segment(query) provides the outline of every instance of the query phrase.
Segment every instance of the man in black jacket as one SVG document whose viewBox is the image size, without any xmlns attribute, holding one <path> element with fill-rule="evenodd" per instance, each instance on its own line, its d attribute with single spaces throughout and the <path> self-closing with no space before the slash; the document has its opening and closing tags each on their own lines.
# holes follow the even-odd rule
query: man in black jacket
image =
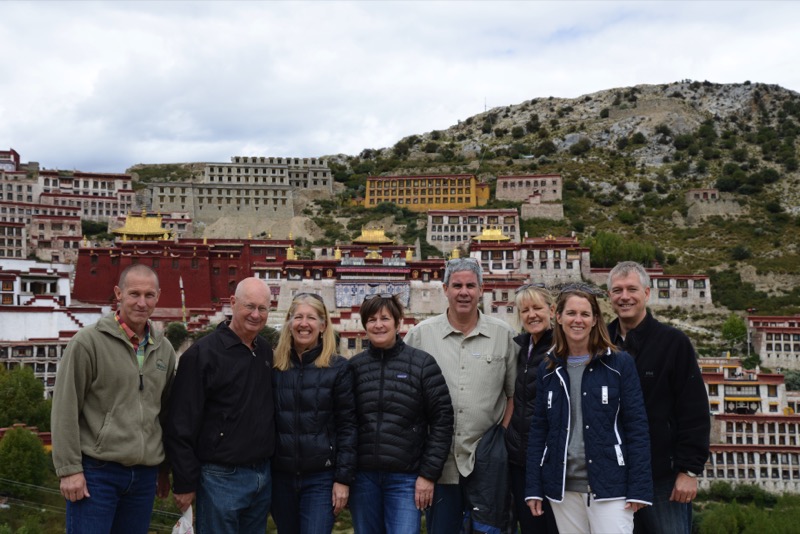
<svg viewBox="0 0 800 534">
<path fill-rule="evenodd" d="M 702 473 L 709 453 L 710 416 L 708 399 L 694 350 L 688 337 L 678 330 L 657 321 L 645 308 L 650 294 L 650 279 L 643 267 L 636 262 L 621 262 L 610 271 L 608 284 L 610 299 L 617 318 L 608 326 L 612 341 L 635 358 L 649 422 L 654 492 L 653 506 L 643 508 L 635 514 L 635 533 L 689 534 L 691 530 L 691 503 L 697 494 L 697 477 Z"/>
<path fill-rule="evenodd" d="M 269 291 L 263 281 L 250 277 L 240 282 L 231 298 L 232 317 L 229 323 L 221 323 L 214 332 L 200 339 L 181 356 L 171 396 L 169 415 L 165 435 L 165 445 L 173 473 L 173 490 L 176 503 L 183 512 L 197 496 L 196 531 L 201 534 L 265 532 L 271 501 L 270 459 L 275 447 L 274 412 L 272 385 L 272 350 L 267 340 L 258 335 L 268 319 Z"/>
</svg>

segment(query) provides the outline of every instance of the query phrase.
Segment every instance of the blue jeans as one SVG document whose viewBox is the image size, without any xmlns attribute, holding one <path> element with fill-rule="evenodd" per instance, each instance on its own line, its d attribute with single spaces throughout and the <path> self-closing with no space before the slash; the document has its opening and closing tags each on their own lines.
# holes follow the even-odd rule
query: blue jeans
<svg viewBox="0 0 800 534">
<path fill-rule="evenodd" d="M 322 472 L 299 475 L 276 471 L 272 472 L 273 482 L 272 515 L 279 534 L 330 534 L 333 528 L 335 518 L 333 512 L 332 491 L 334 480 L 334 472 L 331 470 Z"/>
<path fill-rule="evenodd" d="M 350 506 L 355 534 L 420 534 L 421 513 L 416 507 L 414 498 L 417 475 L 410 473 L 397 473 L 374 471 L 359 471 L 350 492 Z"/>
<path fill-rule="evenodd" d="M 654 496 L 653 505 L 643 508 L 634 514 L 634 534 L 691 534 L 692 514 L 692 508 L 690 503 L 681 503 L 669 501 L 674 486 L 675 476 L 654 480 Z"/>
<path fill-rule="evenodd" d="M 436 484 L 434 490 L 433 503 L 430 509 L 426 511 L 426 525 L 428 534 L 457 534 L 462 531 L 464 517 L 465 505 L 460 484 Z"/>
<path fill-rule="evenodd" d="M 147 534 L 154 502 L 158 470 L 157 466 L 133 466 L 127 467 L 115 462 L 104 462 L 84 455 L 82 462 L 88 491 L 91 496 L 72 503 L 67 500 L 66 530 L 67 534 L 107 534 L 111 533 L 132 534 Z"/>
<path fill-rule="evenodd" d="M 243 534 L 265 534 L 270 505 L 272 484 L 271 480 L 270 465 L 268 461 L 261 464 L 242 466 L 232 466 L 208 463 L 202 465 L 199 488 L 197 492 L 196 530 L 198 534 L 238 533 Z"/>
<path fill-rule="evenodd" d="M 543 504 L 544 515 L 537 517 L 533 516 L 525 500 L 526 469 L 510 463 L 509 468 L 514 511 L 519 527 L 520 534 L 558 534 L 558 531 L 554 516 L 548 499 L 544 499 Z"/>
</svg>

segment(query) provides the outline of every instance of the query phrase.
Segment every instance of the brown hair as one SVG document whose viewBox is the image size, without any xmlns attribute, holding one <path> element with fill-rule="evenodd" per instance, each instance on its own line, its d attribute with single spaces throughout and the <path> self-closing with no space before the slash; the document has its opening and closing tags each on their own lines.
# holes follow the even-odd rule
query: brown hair
<svg viewBox="0 0 800 534">
<path fill-rule="evenodd" d="M 596 320 L 595 324 L 592 328 L 588 340 L 590 360 L 603 353 L 608 349 L 617 350 L 613 343 L 612 343 L 595 295 L 589 292 L 579 289 L 569 289 L 562 291 L 559 295 L 556 306 L 556 312 L 557 316 L 563 313 L 565 305 L 568 299 L 573 296 L 585 299 L 590 303 L 593 315 Z M 569 349 L 563 327 L 557 323 L 554 329 L 555 348 L 554 353 L 558 360 L 566 361 L 569 354 Z M 555 367 L 555 362 L 551 361 L 547 368 L 551 369 Z"/>
<path fill-rule="evenodd" d="M 368 319 L 374 316 L 382 309 L 386 309 L 394 319 L 396 328 L 400 328 L 399 327 L 403 317 L 403 307 L 395 295 L 387 296 L 377 294 L 373 295 L 367 295 L 360 308 L 360 314 L 362 326 L 366 329 Z"/>
</svg>

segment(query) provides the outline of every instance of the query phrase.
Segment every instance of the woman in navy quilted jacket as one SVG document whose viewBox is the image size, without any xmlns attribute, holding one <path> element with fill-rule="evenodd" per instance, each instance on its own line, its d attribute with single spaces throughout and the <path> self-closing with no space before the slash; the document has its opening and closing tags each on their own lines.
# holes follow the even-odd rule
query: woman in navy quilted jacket
<svg viewBox="0 0 800 534">
<path fill-rule="evenodd" d="M 402 306 L 397 297 L 389 294 L 369 295 L 362 304 L 360 314 L 369 342 L 369 348 L 351 358 L 358 419 L 358 468 L 350 503 L 355 534 L 420 534 L 421 511 L 432 505 L 434 484 L 441 474 L 452 443 L 454 416 L 449 390 L 436 360 L 428 353 L 405 344 L 398 334 L 403 315 Z"/>
<path fill-rule="evenodd" d="M 328 312 L 321 297 L 310 293 L 302 293 L 294 296 L 274 354 L 273 390 L 275 399 L 276 449 L 272 462 L 273 477 L 272 514 L 279 534 L 326 534 L 332 531 L 335 517 L 347 504 L 350 486 L 355 478 L 357 432 L 352 377 L 347 360 L 335 354 L 336 342 Z"/>
<path fill-rule="evenodd" d="M 638 375 L 632 357 L 625 352 L 618 351 L 610 341 L 596 298 L 590 287 L 578 286 L 562 290 L 556 306 L 555 346 L 548 354 L 538 370 L 535 412 L 529 437 L 527 463 L 526 500 L 533 516 L 541 516 L 544 497 L 549 500 L 560 532 L 633 533 L 633 513 L 652 502 L 649 432 Z"/>
</svg>

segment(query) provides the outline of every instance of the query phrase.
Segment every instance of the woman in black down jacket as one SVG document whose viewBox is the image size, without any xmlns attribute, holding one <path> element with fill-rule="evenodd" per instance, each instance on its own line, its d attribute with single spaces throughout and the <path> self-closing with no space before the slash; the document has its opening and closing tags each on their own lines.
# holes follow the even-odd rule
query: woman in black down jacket
<svg viewBox="0 0 800 534">
<path fill-rule="evenodd" d="M 327 310 L 320 296 L 302 292 L 293 299 L 274 354 L 273 384 L 277 433 L 276 451 L 272 461 L 273 473 L 272 514 L 279 534 L 323 534 L 332 532 L 335 517 L 347 504 L 350 486 L 355 476 L 357 438 L 352 376 L 347 360 L 335 354 L 335 338 Z"/>
<path fill-rule="evenodd" d="M 537 368 L 553 344 L 553 335 L 552 324 L 555 308 L 554 299 L 550 292 L 540 284 L 527 284 L 520 287 L 516 293 L 515 301 L 518 320 L 525 332 L 514 339 L 520 346 L 514 396 L 514 408 L 511 420 L 506 432 L 506 442 L 508 453 L 511 484 L 515 511 L 521 534 L 557 534 L 558 530 L 548 501 L 544 501 L 544 514 L 535 518 L 531 513 L 525 500 L 525 488 L 528 436 L 533 418 L 536 387 Z"/>
<path fill-rule="evenodd" d="M 402 306 L 395 295 L 368 295 L 361 307 L 361 320 L 371 347 L 351 358 L 358 419 L 358 468 L 350 503 L 355 534 L 419 534 L 421 511 L 431 506 L 434 484 L 440 476 L 451 445 L 454 419 L 449 391 L 438 364 L 428 353 L 406 345 L 397 334 L 403 317 Z"/>
</svg>

